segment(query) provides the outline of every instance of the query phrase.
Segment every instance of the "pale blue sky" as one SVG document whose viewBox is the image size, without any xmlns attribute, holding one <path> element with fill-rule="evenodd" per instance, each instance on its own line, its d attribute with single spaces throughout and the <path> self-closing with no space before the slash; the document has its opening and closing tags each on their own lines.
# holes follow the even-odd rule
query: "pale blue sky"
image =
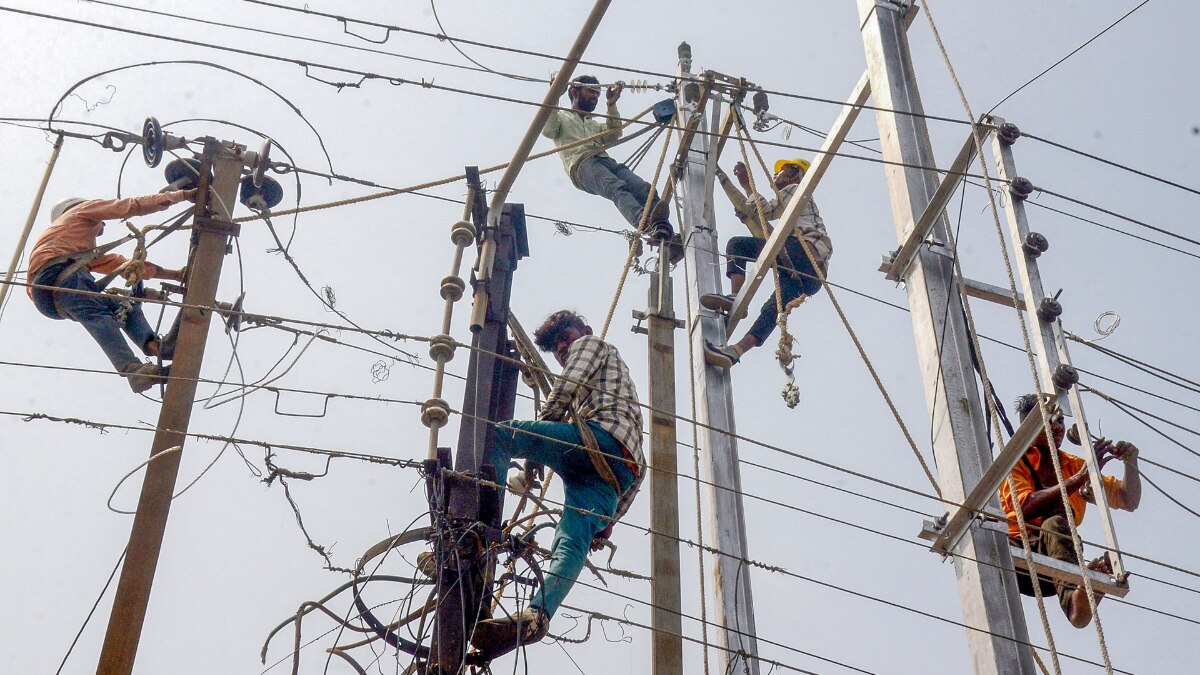
<svg viewBox="0 0 1200 675">
<path fill-rule="evenodd" d="M 508 160 L 534 108 L 377 80 L 339 91 L 310 79 L 297 66 L 11 14 L 3 15 L 0 116 L 44 116 L 67 87 L 97 71 L 145 61 L 206 59 L 262 80 L 295 102 L 322 135 L 337 172 L 395 186 L 416 184 Z M 258 673 L 261 642 L 271 626 L 342 581 L 307 547 L 278 485 L 264 487 L 230 449 L 173 508 L 138 659 L 139 673 Z M 7 673 L 53 673 L 126 542 L 131 520 L 104 507 L 117 481 L 146 457 L 152 434 L 89 429 L 0 415 L 0 503 L 9 550 L 0 568 Z M 1153 0 L 1133 16 L 995 111 L 1028 132 L 1191 186 L 1197 185 L 1196 5 L 1182 0 Z M 677 43 L 691 42 L 696 66 L 750 79 L 768 89 L 842 101 L 865 68 L 855 2 L 613 2 L 586 59 L 656 72 L 675 72 Z M 825 296 L 795 312 L 801 406 L 789 411 L 778 395 L 784 381 L 768 347 L 754 353 L 733 372 L 739 433 L 921 491 L 930 488 Z M 299 217 L 292 253 L 313 284 L 335 288 L 339 307 L 364 326 L 417 335 L 437 333 L 442 303 L 436 289 L 451 263 L 448 229 L 462 211 L 452 203 L 405 195 Z M 1047 290 L 1062 288 L 1066 329 L 1091 338 L 1093 318 L 1109 309 L 1122 315 L 1121 327 L 1102 344 L 1194 379 L 1195 300 L 1200 260 L 1041 209 L 1031 209 L 1032 228 L 1048 235 L 1052 249 L 1039 260 Z M 752 575 L 760 636 L 874 673 L 968 673 L 971 669 L 962 627 L 757 569 Z M 746 503 L 750 555 L 757 561 L 956 621 L 962 618 L 952 566 L 920 547 L 750 499 Z M 1129 10 L 1136 2 L 939 2 L 932 9 L 968 99 L 977 115 Z M 306 169 L 329 170 L 313 133 L 286 105 L 245 80 L 197 66 L 161 66 L 118 73 L 78 90 L 94 109 L 71 97 L 60 116 L 135 130 L 144 117 L 225 119 L 273 135 Z M 343 566 L 421 513 L 424 499 L 414 471 L 336 460 L 326 478 L 292 486 L 309 532 Z M 159 18 L 83 2 L 11 0 L 22 8 L 539 102 L 546 86 L 387 56 Z M 605 233 L 556 234 L 549 221 L 529 221 L 531 255 L 517 269 L 513 308 L 527 324 L 565 305 L 602 324 L 624 259 L 624 239 Z M 870 150 L 848 149 L 869 160 L 837 159 L 815 197 L 835 244 L 830 280 L 902 306 L 906 296 L 876 272 L 881 255 L 897 246 L 882 171 Z M 1196 660 L 1200 595 L 1137 577 L 1141 573 L 1197 590 L 1200 578 L 1133 559 L 1131 602 L 1189 618 L 1188 622 L 1108 600 L 1100 608 L 1113 666 L 1137 673 L 1185 673 Z M 419 459 L 428 438 L 416 407 L 335 400 L 324 418 L 280 417 L 270 393 L 248 397 L 236 436 Z M 1026 139 L 1014 146 L 1019 170 L 1037 185 L 1193 238 L 1198 196 Z M 4 366 L 0 409 L 152 426 L 159 410 L 112 376 Z M 437 8 L 448 34 L 553 54 L 565 53 L 591 3 L 538 0 L 505 3 L 443 0 Z M 907 313 L 843 291 L 838 296 L 925 456 L 930 456 L 929 426 Z M 248 224 L 240 237 L 244 282 L 234 256 L 226 259 L 219 298 L 230 299 L 244 283 L 249 311 L 333 322 L 278 254 L 265 228 Z M 227 0 L 145 3 L 156 10 L 457 63 L 468 62 L 437 40 L 395 33 L 381 46 L 344 35 L 338 22 Z M 412 400 L 430 396 L 430 373 L 395 364 L 386 382 L 371 381 L 376 356 L 319 342 L 302 355 L 281 386 Z M 0 320 L 0 360 L 106 370 L 102 354 L 78 326 L 42 319 L 18 290 Z M 915 541 L 922 517 L 746 465 L 744 490 Z M 1141 510 L 1114 516 L 1123 549 L 1195 571 L 1197 520 L 1147 487 Z M 573 189 L 554 157 L 527 166 L 510 196 L 535 215 L 625 229 L 613 206 Z M 0 186 L 0 252 L 8 260 L 51 148 L 40 132 L 0 125 L 9 176 Z M 122 157 L 85 141 L 67 141 L 33 235 L 46 226 L 48 205 L 65 196 L 113 196 Z M 609 624 L 584 645 L 563 645 L 583 672 L 650 673 L 649 633 Z M 1006 284 L 983 190 L 967 188 L 959 249 L 968 277 Z M 1087 398 L 1089 418 L 1104 434 L 1137 442 L 1145 458 L 1200 476 L 1200 461 L 1097 399 Z M 923 16 L 909 32 L 926 112 L 960 120 L 965 115 Z M 935 514 L 936 503 L 742 443 L 742 458 Z M 436 32 L 428 2 L 309 2 L 311 8 Z M 646 277 L 630 277 L 610 333 L 646 394 L 644 339 L 628 330 L 631 311 L 645 308 Z M 1073 344 L 1076 365 L 1188 405 L 1199 398 Z M 237 350 L 249 380 L 262 376 L 293 341 L 266 328 L 243 334 Z M 988 369 L 1006 403 L 1032 386 L 1024 355 L 985 343 Z M 770 111 L 824 131 L 838 113 L 832 104 L 774 96 Z M 495 70 L 545 77 L 554 61 L 465 46 L 466 53 Z M 92 672 L 112 599 L 109 591 L 63 672 Z M 580 587 L 567 603 L 648 623 L 645 605 Z M 1060 651 L 1099 661 L 1095 631 L 1073 630 L 1051 602 L 1050 621 Z M 1190 428 L 1198 419 L 1183 407 L 1092 378 L 1098 388 Z M 1036 202 L 1200 254 L 1200 248 L 1042 194 Z M 617 528 L 615 567 L 647 572 L 648 540 L 639 529 Z M 977 302 L 972 305 L 982 333 L 1020 344 L 1013 311 Z M 194 411 L 192 430 L 227 435 L 239 416 L 236 403 Z M 933 121 L 929 127 L 939 165 L 947 165 L 965 138 L 965 126 Z M 530 650 L 530 673 L 578 673 L 562 649 L 546 644 Z M 371 189 L 304 177 L 304 203 L 365 195 Z M 156 192 L 164 181 L 135 156 L 125 169 L 122 194 Z M 851 671 L 779 647 L 760 645 L 762 656 L 817 673 Z M 210 463 L 221 445 L 191 441 L 183 455 L 181 486 Z M 1200 508 L 1193 481 L 1147 466 L 1150 477 L 1193 508 Z M 212 331 L 203 375 L 218 379 L 230 358 L 230 343 Z M 699 614 L 695 550 L 684 547 L 684 612 Z M 176 129 L 258 145 L 253 133 L 191 122 Z M 681 483 L 683 536 L 695 537 L 694 483 Z M 319 414 L 321 398 L 284 393 L 278 410 Z M 186 249 L 183 238 L 153 248 L 151 259 L 178 267 Z M 814 148 L 821 139 L 777 128 L 756 138 Z M 322 673 L 328 638 L 305 650 L 301 673 Z M 685 340 L 678 339 L 680 414 L 689 414 Z M 319 473 L 319 459 L 280 450 L 279 464 Z M 666 95 L 628 92 L 620 109 L 632 114 Z M 612 591 L 646 600 L 648 584 L 613 578 Z M 718 196 L 718 226 L 724 238 L 742 229 Z M 1046 644 L 1032 599 L 1024 603 L 1032 641 Z M 850 138 L 875 139 L 875 116 L 864 112 Z M 126 510 L 136 503 L 138 480 L 125 484 L 112 501 Z M 617 69 L 580 67 L 604 80 L 647 78 Z M 453 333 L 466 341 L 466 303 L 458 304 Z M 287 633 L 272 643 L 268 665 L 288 653 Z M 643 494 L 628 518 L 646 525 L 648 500 Z M 687 645 L 688 673 L 702 672 L 698 647 Z M 1098 668 L 1064 659 L 1066 673 L 1099 673 Z M 1102 536 L 1092 513 L 1081 526 L 1087 539 Z M 317 636 L 330 622 L 313 616 L 304 635 Z M 764 146 L 766 159 L 807 152 Z M 445 397 L 457 406 L 463 387 L 450 380 Z M 677 308 L 684 306 L 682 270 L 676 271 Z M 657 145 L 637 171 L 652 175 Z M 460 199 L 461 184 L 430 191 Z M 262 466 L 261 450 L 245 447 L 249 462 Z M 1189 447 L 1195 433 L 1167 429 Z M 466 372 L 462 350 L 450 369 Z M 379 347 L 345 332 L 347 342 Z"/>
</svg>

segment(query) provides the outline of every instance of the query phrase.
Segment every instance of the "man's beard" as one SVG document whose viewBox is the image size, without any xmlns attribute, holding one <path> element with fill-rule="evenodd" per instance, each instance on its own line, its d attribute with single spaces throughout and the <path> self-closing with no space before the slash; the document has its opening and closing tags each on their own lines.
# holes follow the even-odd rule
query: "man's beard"
<svg viewBox="0 0 1200 675">
<path fill-rule="evenodd" d="M 589 99 L 591 100 L 581 101 L 577 104 L 577 108 L 582 111 L 590 113 L 594 111 L 598 103 L 598 99 Z"/>
</svg>

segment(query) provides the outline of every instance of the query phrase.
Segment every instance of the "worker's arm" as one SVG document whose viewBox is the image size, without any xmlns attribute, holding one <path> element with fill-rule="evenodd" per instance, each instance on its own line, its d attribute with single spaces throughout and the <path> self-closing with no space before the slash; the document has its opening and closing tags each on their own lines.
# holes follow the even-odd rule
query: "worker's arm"
<svg viewBox="0 0 1200 675">
<path fill-rule="evenodd" d="M 1037 518 L 1044 518 L 1064 513 L 1064 508 L 1058 483 L 1041 490 L 1029 492 L 1020 503 L 1023 517 L 1027 521 Z M 1088 471 L 1084 469 L 1065 480 L 1065 484 L 1068 495 L 1078 492 L 1088 481 Z"/>
<path fill-rule="evenodd" d="M 551 421 L 565 421 L 571 402 L 582 383 L 587 381 L 594 366 L 595 359 L 599 352 L 600 340 L 591 336 L 585 336 L 576 340 L 570 347 L 564 368 L 554 385 L 542 408 L 540 419 Z"/>
<path fill-rule="evenodd" d="M 621 82 L 617 82 L 614 86 L 608 88 L 606 92 L 606 100 L 607 106 L 606 113 L 607 117 L 606 122 L 606 126 L 608 133 L 603 136 L 602 140 L 606 145 L 614 143 L 623 135 L 622 121 L 617 107 L 617 103 L 625 85 Z"/>
<path fill-rule="evenodd" d="M 1060 492 L 1059 483 L 1041 490 L 1031 493 L 1022 503 L 1022 511 L 1026 519 L 1037 517 L 1047 517 L 1051 515 L 1064 513 L 1063 501 Z M 1076 473 L 1063 481 L 1068 495 L 1074 494 L 1085 488 L 1089 480 L 1089 473 L 1086 468 L 1082 468 Z M 1102 439 L 1095 444 L 1094 448 L 1098 463 L 1098 468 L 1102 470 L 1105 465 L 1115 457 L 1111 453 L 1111 443 Z"/>
<path fill-rule="evenodd" d="M 761 209 L 766 220 L 776 220 L 783 215 L 789 200 L 795 189 L 795 183 L 780 190 L 776 198 L 768 199 L 757 193 L 750 196 L 749 200 L 752 206 L 755 202 L 761 205 Z"/>
<path fill-rule="evenodd" d="M 1124 478 L 1120 480 L 1112 476 L 1103 476 L 1103 483 L 1108 503 L 1111 508 L 1129 511 L 1133 511 L 1139 506 L 1142 492 L 1141 477 L 1137 462 L 1138 450 L 1136 446 L 1126 441 L 1113 442 L 1106 439 L 1098 439 L 1094 446 L 1099 453 L 1101 448 L 1112 458 L 1120 459 L 1124 464 Z M 1088 485 L 1083 494 L 1088 501 L 1094 503 L 1094 498 Z"/>
<path fill-rule="evenodd" d="M 541 131 L 542 135 L 552 140 L 557 141 L 561 127 L 561 120 L 560 115 L 562 111 L 556 110 L 552 110 Z"/>
<path fill-rule="evenodd" d="M 161 211 L 196 194 L 196 190 L 181 190 L 116 200 L 93 200 L 85 202 L 70 211 L 73 216 L 86 218 L 98 221 L 141 216 Z"/>
</svg>

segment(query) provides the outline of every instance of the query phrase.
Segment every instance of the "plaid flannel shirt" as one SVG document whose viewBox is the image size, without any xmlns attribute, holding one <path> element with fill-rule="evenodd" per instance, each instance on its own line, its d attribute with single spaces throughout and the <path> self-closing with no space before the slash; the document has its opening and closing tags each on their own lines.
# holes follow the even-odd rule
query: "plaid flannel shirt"
<svg viewBox="0 0 1200 675">
<path fill-rule="evenodd" d="M 639 489 L 645 473 L 645 460 L 642 450 L 642 418 L 637 393 L 627 366 L 613 346 L 592 335 L 579 337 L 569 348 L 565 367 L 546 400 L 541 411 L 541 420 L 566 421 L 572 404 L 576 406 L 586 421 L 594 421 L 620 443 L 637 464 L 634 483 L 619 499 L 615 521 L 624 515 Z"/>
</svg>

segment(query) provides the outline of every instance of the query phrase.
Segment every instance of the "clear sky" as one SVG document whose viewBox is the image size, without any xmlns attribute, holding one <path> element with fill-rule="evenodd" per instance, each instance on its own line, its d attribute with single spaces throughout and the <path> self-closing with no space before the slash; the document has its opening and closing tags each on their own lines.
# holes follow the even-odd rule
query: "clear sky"
<svg viewBox="0 0 1200 675">
<path fill-rule="evenodd" d="M 296 65 L 5 12 L 0 30 L 0 117 L 44 117 L 69 86 L 102 70 L 151 61 L 206 60 L 262 81 L 300 108 L 325 145 L 290 106 L 245 78 L 198 65 L 156 65 L 90 80 L 65 101 L 58 117 L 136 131 L 149 113 L 188 138 L 208 134 L 257 147 L 260 137 L 221 120 L 273 136 L 301 167 L 403 188 L 509 160 L 535 107 L 376 79 L 340 89 L 316 81 L 354 82 L 355 76 Z M 132 395 L 79 325 L 46 320 L 17 289 L 0 319 L 0 531 L 10 548 L 0 565 L 4 673 L 54 673 L 126 544 L 132 518 L 105 507 L 115 486 L 147 457 L 152 433 L 21 420 L 32 412 L 152 429 L 158 403 Z M 745 442 L 740 444 L 750 557 L 815 581 L 754 569 L 752 579 L 762 656 L 814 673 L 970 673 L 954 570 L 916 539 L 923 519 L 942 513 L 937 502 Z M 258 654 L 267 633 L 306 600 L 318 599 L 345 579 L 308 547 L 280 485 L 262 483 L 263 449 L 192 440 L 184 451 L 179 486 L 200 480 L 174 502 L 138 657 L 138 673 L 285 673 L 288 660 L 265 671 Z M 1195 37 L 1200 8 L 1182 0 L 1155 0 L 995 110 L 1027 132 L 1189 186 L 1196 186 L 1200 127 Z M 668 80 L 628 70 L 674 73 L 679 41 L 691 43 L 696 66 L 746 78 L 770 90 L 841 101 L 865 66 L 855 2 L 613 2 L 585 57 L 613 67 L 581 66 L 604 81 Z M 1101 312 L 1117 312 L 1122 324 L 1102 345 L 1194 380 L 1200 246 L 1044 193 L 1029 217 L 1052 245 L 1039 261 L 1047 291 L 1063 290 L 1064 328 L 1088 339 Z M 478 70 L 446 42 L 235 1 L 141 3 L 167 18 L 89 2 L 10 0 L 2 5 L 537 103 L 556 61 L 465 44 L 462 50 L 488 69 L 540 79 L 530 83 Z M 778 395 L 785 379 L 773 357 L 774 338 L 733 371 L 738 432 L 759 441 L 925 493 L 931 489 L 825 295 L 806 303 L 793 316 L 802 404 L 790 411 Z M 337 308 L 366 328 L 433 335 L 440 327 L 439 281 L 451 267 L 450 227 L 462 214 L 455 203 L 410 194 L 301 216 L 276 223 L 309 281 L 334 290 Z M 860 339 L 926 458 L 931 458 L 929 423 L 908 313 L 904 293 L 876 270 L 896 241 L 872 115 L 865 111 L 849 137 L 863 143 L 833 163 L 816 196 L 836 249 L 829 275 Z M 1147 486 L 1139 512 L 1114 514 L 1118 534 L 1133 576 L 1127 604 L 1107 599 L 1099 610 L 1113 667 L 1138 674 L 1193 671 L 1200 618 L 1197 519 Z M 553 220 L 626 230 L 613 206 L 573 188 L 556 158 L 528 164 L 509 197 L 530 212 L 530 254 L 515 273 L 513 309 L 527 325 L 564 306 L 603 324 L 624 259 L 624 238 L 577 227 L 564 236 Z M 1135 6 L 1137 2 L 939 2 L 932 12 L 973 111 L 984 111 Z M 416 406 L 264 392 L 233 400 L 202 384 L 191 424 L 196 432 L 405 458 L 423 458 L 428 437 Z M 285 371 L 278 386 L 413 401 L 430 397 L 432 374 L 384 356 L 264 328 L 241 334 L 235 346 L 214 326 L 202 376 L 247 383 Z M 1182 448 L 1094 396 L 1084 398 L 1094 431 L 1137 443 L 1145 457 L 1186 475 L 1144 464 L 1147 476 L 1197 511 L 1197 386 L 1175 387 L 1073 342 L 1085 383 L 1181 426 L 1150 420 Z M 289 484 L 309 535 L 349 568 L 367 547 L 423 517 L 424 492 L 414 471 L 339 458 L 323 478 Z M 1020 173 L 1046 189 L 1194 240 L 1197 195 L 1025 138 L 1014 147 Z M 591 5 L 587 2 L 442 0 L 436 7 L 447 34 L 556 56 L 566 53 Z M 341 324 L 302 284 L 262 224 L 247 224 L 223 269 L 219 300 L 246 292 L 247 311 Z M 66 141 L 33 236 L 58 198 L 146 194 L 164 186 L 161 169 L 152 169 L 86 140 Z M 529 673 L 651 673 L 649 632 L 610 621 L 593 624 L 590 641 L 529 648 Z M 51 149 L 44 133 L 0 124 L 8 178 L 0 184 L 0 250 L 8 261 Z M 985 191 L 970 185 L 950 210 L 967 277 L 1007 284 Z M 926 112 L 960 121 L 966 115 L 923 16 L 909 32 Z M 437 33 L 431 5 L 423 0 L 281 3 Z M 567 604 L 648 624 L 649 584 L 609 576 L 608 591 L 577 587 Z M 609 332 L 646 395 L 645 339 L 631 332 L 631 311 L 645 309 L 646 276 L 630 276 Z M 1005 403 L 1033 386 L 1024 354 L 987 341 L 983 357 Z M 829 102 L 771 96 L 771 113 L 823 132 L 839 112 Z M 93 672 L 112 600 L 109 589 L 62 672 Z M 766 159 L 811 155 L 821 139 L 786 125 L 756 135 Z M 1096 631 L 1072 629 L 1051 601 L 1048 616 L 1060 652 L 1100 662 Z M 648 574 L 648 539 L 639 528 L 617 527 L 614 567 Z M 1014 311 L 977 301 L 971 305 L 982 334 L 1020 345 Z M 302 204 L 367 195 L 371 188 L 304 175 Z M 948 165 L 967 134 L 962 123 L 929 122 L 939 167 Z M 685 613 L 701 614 L 696 551 L 683 547 Z M 300 673 L 324 673 L 331 634 L 303 649 Z M 323 458 L 279 449 L 273 461 L 294 471 L 323 472 Z M 680 486 L 683 537 L 696 538 L 695 482 Z M 153 247 L 150 259 L 174 268 L 184 263 L 186 236 Z M 690 418 L 686 341 L 677 333 L 679 410 Z M 140 472 L 116 489 L 111 506 L 130 511 L 137 501 Z M 627 91 L 620 110 L 632 115 L 668 94 Z M 718 194 L 717 223 L 722 239 L 743 230 Z M 351 332 L 332 333 L 343 342 L 395 357 L 396 351 Z M 284 660 L 291 648 L 290 628 L 271 643 L 266 666 Z M 551 632 L 580 639 L 585 628 L 562 611 Z M 1023 601 L 1033 643 L 1046 644 L 1032 599 Z M 303 623 L 306 641 L 335 625 L 315 614 Z M 466 302 L 456 306 L 453 335 L 468 341 Z M 700 647 L 687 644 L 687 672 L 703 673 Z M 243 26 L 329 41 L 325 44 L 245 32 Z M 922 514 L 839 492 L 795 476 L 839 486 Z M 1097 666 L 1063 658 L 1063 673 L 1102 672 Z M 649 499 L 643 494 L 627 518 L 645 526 Z M 428 190 L 431 195 L 461 200 L 462 182 Z M 1094 511 L 1080 526 L 1085 539 L 1102 539 Z M 649 179 L 660 151 L 656 144 L 636 171 Z M 386 650 L 371 672 L 403 670 Z M 462 382 L 449 379 L 445 396 L 457 408 Z M 691 448 L 681 446 L 680 471 L 692 475 Z M 298 197 L 293 176 L 282 176 L 288 204 Z M 678 269 L 675 307 L 684 307 L 684 276 Z M 461 349 L 449 369 L 465 374 L 467 354 Z M 420 342 L 396 345 L 429 361 Z M 730 144 L 720 164 L 729 171 L 738 151 Z M 700 639 L 699 623 L 685 618 L 685 634 Z M 691 444 L 691 424 L 679 424 L 680 441 Z M 517 416 L 532 416 L 531 402 L 520 399 Z M 327 672 L 352 672 L 336 659 Z"/>
</svg>

